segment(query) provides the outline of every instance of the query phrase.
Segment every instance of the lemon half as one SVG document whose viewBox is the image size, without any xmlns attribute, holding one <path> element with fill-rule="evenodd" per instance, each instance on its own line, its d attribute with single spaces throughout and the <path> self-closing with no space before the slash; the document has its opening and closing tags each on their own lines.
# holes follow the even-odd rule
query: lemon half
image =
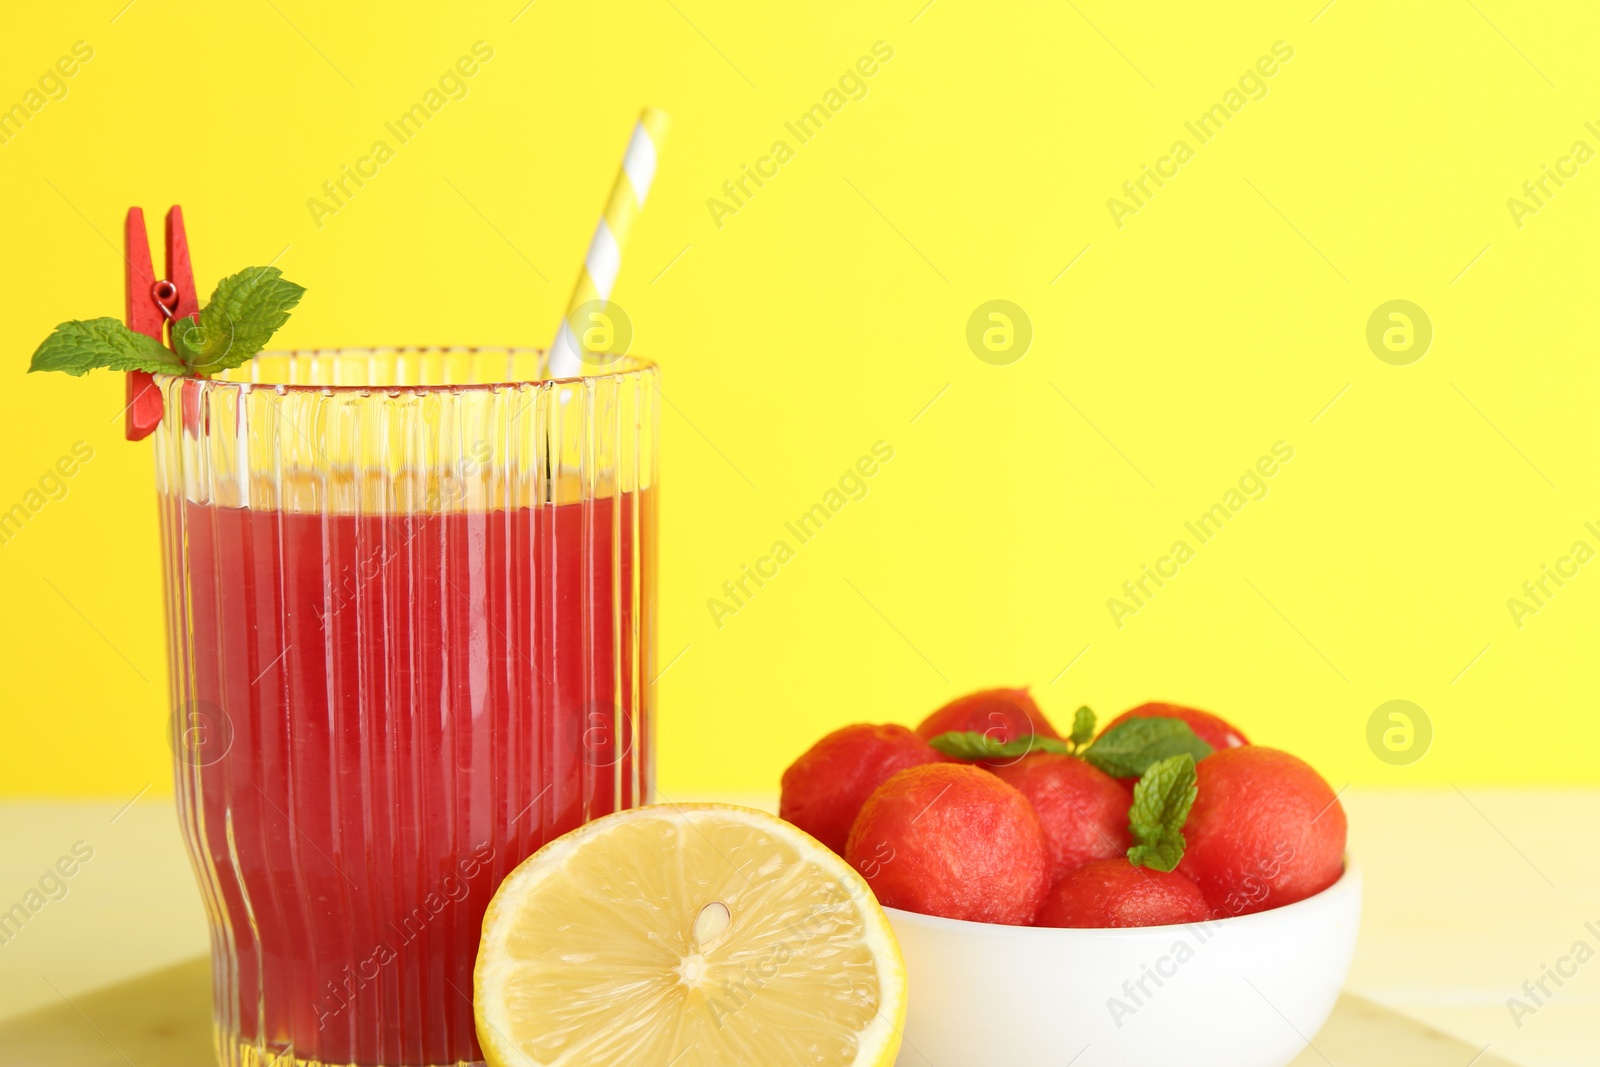
<svg viewBox="0 0 1600 1067">
<path fill-rule="evenodd" d="M 886 917 L 859 874 L 806 833 L 766 813 L 725 805 L 656 805 L 608 815 L 546 845 L 507 876 L 488 907 L 474 976 L 476 1029 L 490 1067 L 779 1067 L 890 1067 L 898 1051 L 907 1006 L 904 963 Z"/>
</svg>

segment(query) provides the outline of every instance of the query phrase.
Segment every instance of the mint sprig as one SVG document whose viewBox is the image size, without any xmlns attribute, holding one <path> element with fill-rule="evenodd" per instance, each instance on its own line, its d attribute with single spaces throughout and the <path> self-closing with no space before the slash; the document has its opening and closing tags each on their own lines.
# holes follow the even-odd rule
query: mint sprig
<svg viewBox="0 0 1600 1067">
<path fill-rule="evenodd" d="M 35 350 L 28 371 L 57 371 L 79 376 L 95 369 L 203 376 L 243 364 L 262 350 L 302 297 L 305 288 L 284 279 L 276 267 L 252 267 L 220 280 L 207 306 L 194 315 L 170 323 L 171 349 L 112 318 L 62 322 Z"/>
<path fill-rule="evenodd" d="M 1172 872 L 1182 859 L 1186 843 L 1182 830 L 1197 795 L 1197 776 L 1194 758 L 1189 753 L 1183 753 L 1152 764 L 1136 784 L 1129 814 L 1129 830 L 1134 843 L 1127 853 L 1130 862 L 1164 872 Z"/>
<path fill-rule="evenodd" d="M 34 352 L 28 371 L 58 371 L 79 377 L 96 367 L 117 371 L 141 370 L 155 373 L 184 374 L 185 366 L 178 356 L 155 339 L 130 329 L 117 319 L 105 317 L 89 320 L 73 320 L 59 324 L 54 331 Z"/>
<path fill-rule="evenodd" d="M 209 302 L 194 318 L 173 321 L 171 337 L 175 351 L 189 367 L 202 375 L 242 365 L 263 349 L 274 332 L 288 321 L 290 310 L 296 306 L 306 290 L 284 278 L 276 267 L 252 267 L 220 280 Z"/>
<path fill-rule="evenodd" d="M 1081 748 L 1093 739 L 1096 725 L 1096 714 L 1087 706 L 1081 706 L 1075 713 L 1070 739 L 1074 748 Z"/>
<path fill-rule="evenodd" d="M 1211 746 L 1196 736 L 1188 724 L 1179 719 L 1156 717 L 1128 719 L 1109 729 L 1079 753 L 1084 759 L 1111 776 L 1121 778 L 1141 776 L 1154 764 L 1174 756 L 1187 755 L 1195 762 L 1213 753 Z"/>
<path fill-rule="evenodd" d="M 939 752 L 960 759 L 972 760 L 1015 759 L 1036 751 L 1068 754 L 1072 749 L 1062 740 L 1038 735 L 1027 735 L 1005 742 L 976 731 L 950 731 L 932 738 L 929 743 Z"/>
</svg>

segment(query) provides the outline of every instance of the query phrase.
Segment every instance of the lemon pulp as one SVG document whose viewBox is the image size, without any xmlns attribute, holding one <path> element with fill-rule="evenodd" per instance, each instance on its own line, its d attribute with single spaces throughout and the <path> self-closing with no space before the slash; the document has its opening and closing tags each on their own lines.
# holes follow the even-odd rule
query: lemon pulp
<svg viewBox="0 0 1600 1067">
<path fill-rule="evenodd" d="M 610 815 L 547 845 L 506 878 L 487 911 L 475 976 L 475 1002 L 480 1042 L 492 1067 L 731 1067 L 735 1065 L 801 1065 L 856 1067 L 893 1064 L 905 1011 L 904 964 L 885 917 L 862 879 L 837 856 L 795 827 L 762 812 L 720 805 L 659 805 Z"/>
</svg>

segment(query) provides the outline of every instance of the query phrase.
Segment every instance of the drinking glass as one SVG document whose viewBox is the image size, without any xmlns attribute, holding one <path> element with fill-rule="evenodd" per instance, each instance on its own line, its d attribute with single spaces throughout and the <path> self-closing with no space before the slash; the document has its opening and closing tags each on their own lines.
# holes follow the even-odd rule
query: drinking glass
<svg viewBox="0 0 1600 1067">
<path fill-rule="evenodd" d="M 216 378 L 157 377 L 165 409 L 155 440 L 169 637 L 176 789 L 183 831 L 210 922 L 217 1059 L 225 1067 L 438 1067 L 481 1063 L 472 1010 L 472 973 L 483 911 L 503 876 L 544 843 L 594 817 L 649 801 L 652 789 L 657 443 L 656 368 L 626 356 L 554 381 L 536 350 L 376 349 L 265 354 Z"/>
</svg>

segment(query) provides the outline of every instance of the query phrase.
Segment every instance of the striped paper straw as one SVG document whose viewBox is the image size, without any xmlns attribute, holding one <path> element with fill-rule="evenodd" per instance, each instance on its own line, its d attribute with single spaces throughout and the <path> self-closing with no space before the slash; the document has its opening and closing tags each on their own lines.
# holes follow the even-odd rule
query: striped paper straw
<svg viewBox="0 0 1600 1067">
<path fill-rule="evenodd" d="M 646 201 L 656 171 L 658 150 L 668 125 L 667 114 L 647 107 L 640 115 L 606 205 L 588 250 L 584 264 L 549 354 L 549 377 L 572 377 L 581 372 L 581 346 L 572 330 L 571 317 L 575 310 L 589 301 L 610 299 L 621 256 L 636 217 Z"/>
</svg>

